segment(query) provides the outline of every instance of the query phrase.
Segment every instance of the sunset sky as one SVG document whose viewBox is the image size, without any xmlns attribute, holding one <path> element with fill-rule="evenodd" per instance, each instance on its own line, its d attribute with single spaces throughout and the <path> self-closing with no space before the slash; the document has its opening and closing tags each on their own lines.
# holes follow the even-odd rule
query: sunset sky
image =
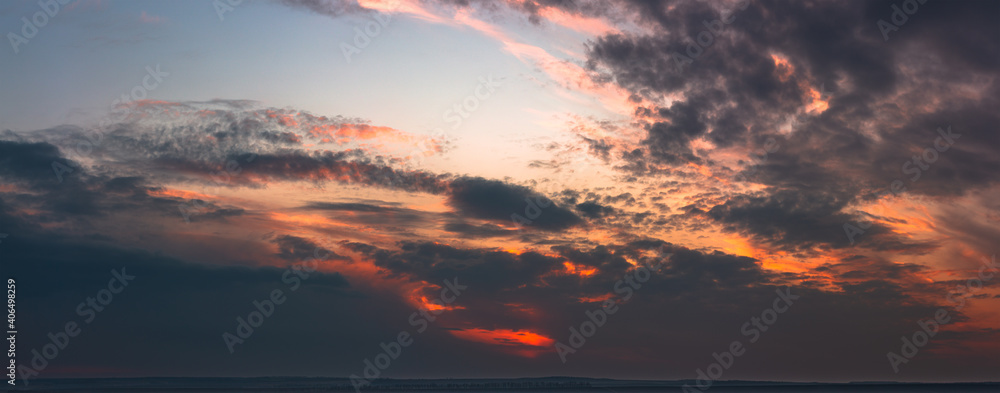
<svg viewBox="0 0 1000 393">
<path fill-rule="evenodd" d="M 37 1 L 4 1 L 0 12 L 0 230 L 1 271 L 18 282 L 18 360 L 23 365 L 71 320 L 83 329 L 36 377 L 119 376 L 347 376 L 358 373 L 403 331 L 414 339 L 380 376 L 395 378 L 564 376 L 692 380 L 736 340 L 746 347 L 721 379 L 813 381 L 996 381 L 1000 367 L 1000 268 L 995 257 L 1000 236 L 1000 24 L 1000 1 L 907 1 L 289 0 L 143 1 L 75 0 L 46 8 Z M 276 289 L 287 296 L 252 334 L 233 346 L 224 337 Z M 950 318 L 911 359 L 893 366 L 890 355 L 943 308 Z M 557 346 L 607 303 L 618 308 L 584 345 L 562 359 Z M 121 268 L 136 278 L 87 323 L 78 305 L 99 293 Z M 800 297 L 752 342 L 743 325 L 775 305 L 778 289 Z M 467 287 L 449 304 L 436 304 L 448 280 Z M 411 315 L 420 310 L 435 318 L 420 333 Z M 641 286 L 629 284 L 642 269 L 650 276 Z"/>
</svg>

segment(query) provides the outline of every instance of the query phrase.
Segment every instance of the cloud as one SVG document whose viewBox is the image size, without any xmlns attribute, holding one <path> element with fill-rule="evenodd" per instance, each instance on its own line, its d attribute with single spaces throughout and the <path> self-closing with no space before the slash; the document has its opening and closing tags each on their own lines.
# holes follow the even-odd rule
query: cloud
<svg viewBox="0 0 1000 393">
<path fill-rule="evenodd" d="M 613 208 L 606 206 L 601 205 L 595 202 L 588 201 L 576 205 L 576 209 L 582 213 L 586 216 L 590 218 L 599 218 L 614 213 L 615 211 Z"/>
<path fill-rule="evenodd" d="M 461 237 L 468 238 L 486 238 L 512 236 L 519 232 L 516 230 L 508 229 L 498 225 L 489 223 L 478 225 L 471 224 L 466 222 L 449 222 L 444 226 L 444 230 L 448 232 L 454 233 Z"/>
<path fill-rule="evenodd" d="M 139 17 L 139 21 L 146 24 L 161 24 L 167 19 L 161 16 L 150 15 L 146 11 L 142 11 Z"/>
<path fill-rule="evenodd" d="M 998 206 L 994 200 L 1000 166 L 1000 89 L 995 82 L 1000 63 L 994 2 L 929 2 L 886 42 L 875 24 L 891 14 L 891 0 L 852 5 L 833 1 L 760 0 L 735 11 L 733 23 L 714 22 L 739 2 L 527 1 L 504 5 L 474 1 L 410 2 L 400 11 L 436 23 L 462 23 L 501 41 L 508 52 L 588 95 L 625 101 L 626 120 L 594 120 L 602 131 L 572 128 L 570 152 L 586 152 L 614 173 L 607 183 L 570 187 L 550 195 L 533 186 L 560 179 L 492 179 L 412 167 L 414 156 L 448 153 L 448 143 L 392 126 L 340 115 L 323 115 L 238 100 L 195 102 L 139 101 L 118 109 L 107 124 L 0 133 L 0 227 L 6 234 L 0 252 L 23 287 L 23 348 L 37 348 L 121 265 L 139 277 L 57 361 L 64 367 L 99 366 L 117 375 L 350 375 L 409 323 L 407 316 L 439 294 L 445 279 L 469 286 L 412 348 L 418 357 L 404 357 L 386 377 L 425 376 L 447 370 L 452 376 L 545 374 L 689 379 L 713 352 L 746 338 L 740 327 L 772 304 L 777 289 L 801 295 L 727 379 L 862 380 L 949 378 L 985 379 L 995 375 L 997 331 L 972 307 L 957 311 L 944 297 L 974 263 L 962 259 L 993 247 Z M 287 289 L 285 268 L 318 252 L 329 258 L 232 357 L 219 338 L 275 288 Z M 544 49 L 519 42 L 482 15 L 499 16 L 518 11 L 536 28 L 551 23 L 593 36 L 585 45 L 585 63 L 555 61 Z M 901 375 L 890 374 L 884 355 L 944 306 L 955 319 Z M 621 308 L 566 366 L 547 344 L 562 340 L 607 298 Z M 372 11 L 387 3 L 285 0 L 287 6 L 330 16 Z M 903 165 L 925 157 L 948 125 L 959 137 L 913 180 Z M 653 264 L 660 267 L 625 300 L 618 282 Z M 842 225 L 862 218 L 875 220 L 852 246 Z M 202 211 L 183 224 L 177 207 L 202 199 Z M 695 57 L 687 52 L 707 30 L 713 40 Z M 908 190 L 894 199 L 881 195 L 898 178 Z M 571 162 L 559 156 L 532 164 L 559 170 Z M 968 302 L 995 302 L 995 283 Z M 678 71 L 676 53 L 695 58 Z M 71 168 L 60 182 L 52 163 Z M 441 20 L 437 12 L 457 14 L 459 22 Z"/>
<path fill-rule="evenodd" d="M 851 8 L 832 1 L 752 1 L 741 10 L 738 3 L 677 2 L 670 5 L 627 1 L 620 4 L 648 24 L 647 29 L 605 34 L 587 43 L 588 68 L 600 74 L 602 79 L 645 99 L 634 116 L 646 135 L 637 149 L 620 151 L 618 169 L 636 178 L 665 176 L 692 165 L 709 174 L 702 185 L 742 173 L 759 191 L 747 194 L 735 181 L 707 206 L 706 216 L 726 228 L 785 247 L 803 249 L 819 244 L 834 247 L 846 247 L 842 224 L 855 221 L 894 180 L 904 181 L 908 195 L 955 197 L 992 188 L 998 183 L 997 134 L 989 131 L 999 121 L 1000 91 L 995 86 L 975 88 L 975 79 L 993 80 L 1000 63 L 997 46 L 986 42 L 998 29 L 980 16 L 997 10 L 995 3 L 941 4 L 920 8 L 925 19 L 916 16 L 887 43 L 875 23 L 889 17 L 891 2 L 874 2 Z M 935 244 L 905 240 L 891 233 L 888 224 L 879 220 L 860 246 L 884 251 L 925 252 L 934 249 Z M 904 165 L 931 147 L 939 137 L 936 129 L 949 127 L 962 136 L 946 151 L 930 155 L 935 161 L 914 180 L 913 165 L 903 174 Z M 750 160 L 768 145 L 773 149 L 760 163 Z M 949 34 L 949 45 L 941 35 L 946 26 L 963 26 Z M 733 11 L 732 23 L 717 22 L 728 9 Z M 696 44 L 699 34 L 712 36 L 709 45 Z M 695 58 L 678 69 L 678 55 Z"/>
<path fill-rule="evenodd" d="M 303 9 L 323 15 L 334 17 L 341 16 L 350 13 L 360 12 L 364 10 L 356 1 L 342 0 L 279 0 L 276 2 L 290 7 Z"/>
<path fill-rule="evenodd" d="M 506 223 L 517 222 L 511 217 L 515 215 L 531 220 L 529 226 L 548 231 L 563 230 L 583 223 L 582 219 L 572 212 L 555 204 L 526 187 L 477 177 L 466 177 L 453 180 L 450 185 L 449 194 L 449 203 L 470 217 L 494 220 Z"/>
<path fill-rule="evenodd" d="M 0 175 L 10 179 L 32 183 L 44 183 L 56 181 L 55 173 L 51 167 L 54 162 L 71 168 L 78 165 L 63 158 L 56 146 L 44 142 L 30 143 L 11 141 L 0 141 Z"/>
</svg>

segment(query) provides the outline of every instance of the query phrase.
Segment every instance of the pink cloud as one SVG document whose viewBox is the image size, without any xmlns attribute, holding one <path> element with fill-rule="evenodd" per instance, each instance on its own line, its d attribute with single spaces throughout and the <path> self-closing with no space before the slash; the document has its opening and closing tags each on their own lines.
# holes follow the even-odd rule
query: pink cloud
<svg viewBox="0 0 1000 393">
<path fill-rule="evenodd" d="M 165 18 L 160 16 L 150 15 L 146 11 L 142 11 L 138 19 L 143 23 L 152 24 L 159 24 L 164 22 Z"/>
<path fill-rule="evenodd" d="M 71 11 L 79 8 L 80 10 L 93 9 L 103 9 L 107 4 L 102 0 L 79 0 L 68 5 L 63 9 L 66 11 Z"/>
</svg>

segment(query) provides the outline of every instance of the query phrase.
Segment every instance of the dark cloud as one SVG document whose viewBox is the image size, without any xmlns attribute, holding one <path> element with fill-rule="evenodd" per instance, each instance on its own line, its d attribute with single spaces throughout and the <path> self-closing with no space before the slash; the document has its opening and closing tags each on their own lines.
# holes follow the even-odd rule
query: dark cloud
<svg viewBox="0 0 1000 393">
<path fill-rule="evenodd" d="M 607 139 L 594 139 L 585 137 L 581 137 L 587 144 L 590 154 L 600 158 L 605 162 L 609 161 L 611 152 L 614 147 Z"/>
<path fill-rule="evenodd" d="M 358 13 L 367 10 L 360 6 L 356 1 L 348 0 L 276 0 L 277 3 L 291 7 L 305 10 L 326 16 L 335 17 L 343 16 L 352 13 Z"/>
<path fill-rule="evenodd" d="M 476 225 L 465 222 L 449 222 L 444 226 L 444 230 L 457 234 L 461 237 L 468 238 L 485 238 L 511 236 L 519 231 L 504 228 L 498 225 L 488 223 Z"/>
<path fill-rule="evenodd" d="M 471 217 L 494 220 L 509 224 L 520 220 L 511 217 L 515 215 L 529 221 L 520 221 L 527 226 L 549 231 L 561 230 L 582 224 L 582 219 L 572 212 L 548 200 L 546 196 L 538 194 L 526 187 L 477 177 L 464 177 L 453 180 L 450 185 L 449 203 L 463 213 Z"/>
<path fill-rule="evenodd" d="M 56 173 L 53 169 L 53 164 L 62 165 L 71 170 L 79 165 L 63 158 L 57 146 L 44 142 L 32 143 L 27 143 L 12 141 L 0 141 L 0 175 L 11 180 L 23 181 L 34 184 L 39 183 L 48 184 L 57 182 Z"/>
<path fill-rule="evenodd" d="M 840 199 L 835 195 L 816 193 L 805 194 L 793 191 L 769 191 L 753 195 L 742 195 L 733 197 L 707 211 L 693 210 L 697 216 L 705 216 L 723 224 L 726 229 L 782 247 L 792 249 L 806 249 L 819 245 L 841 248 L 853 245 L 844 228 L 844 224 L 854 224 L 860 221 L 857 217 L 841 212 L 849 201 Z M 929 245 L 905 241 L 883 225 L 875 223 L 856 239 L 860 243 L 876 248 L 881 247 L 902 251 L 912 248 L 927 251 Z"/>
<path fill-rule="evenodd" d="M 347 211 L 371 213 L 398 212 L 400 209 L 393 207 L 381 206 L 363 203 L 340 203 L 318 202 L 312 202 L 303 207 L 307 209 L 339 211 Z"/>
<path fill-rule="evenodd" d="M 650 154 L 653 158 L 669 164 L 680 164 L 688 162 L 697 162 L 701 161 L 693 153 L 690 147 L 690 143 L 692 139 L 699 136 L 705 132 L 706 126 L 699 118 L 703 110 L 702 106 L 689 103 L 678 103 L 669 108 L 660 109 L 660 115 L 667 122 L 657 122 L 647 128 L 648 136 L 644 143 L 648 145 Z"/>
<path fill-rule="evenodd" d="M 711 161 L 711 151 L 695 151 L 691 141 L 703 138 L 719 148 L 744 147 L 748 152 L 775 145 L 761 163 L 742 162 L 735 172 L 767 187 L 762 194 L 733 194 L 706 215 L 728 228 L 794 248 L 823 244 L 834 247 L 846 246 L 842 225 L 870 213 L 852 209 L 888 191 L 893 180 L 904 180 L 907 193 L 934 196 L 956 196 L 997 185 L 1000 166 L 998 134 L 991 131 L 1000 120 L 1000 88 L 987 87 L 970 96 L 960 92 L 996 77 L 1000 64 L 1000 48 L 993 39 L 1000 31 L 982 16 L 996 14 L 999 5 L 988 2 L 944 2 L 923 4 L 886 42 L 876 22 L 891 19 L 893 1 L 881 1 L 847 6 L 837 1 L 750 1 L 745 9 L 733 8 L 741 3 L 678 2 L 666 4 L 627 1 L 619 4 L 652 26 L 650 31 L 608 34 L 587 44 L 588 66 L 605 80 L 654 103 L 671 96 L 669 105 L 642 105 L 637 112 L 646 131 L 641 148 L 622 152 L 620 169 L 636 177 L 663 174 L 649 169 L 704 163 L 720 174 L 733 170 Z M 936 143 L 938 127 L 949 127 L 962 136 L 938 158 L 914 180 L 913 165 L 903 174 L 903 166 Z M 911 243 L 889 235 L 885 226 L 877 222 L 862 246 L 880 250 L 931 249 L 932 245 Z M 688 50 L 705 31 L 714 38 L 692 61 L 677 69 L 678 55 L 692 57 Z M 824 112 L 807 112 L 819 94 L 829 105 Z M 731 24 L 715 23 L 728 8 L 734 11 Z"/>
<path fill-rule="evenodd" d="M 442 193 L 447 185 L 443 180 L 444 176 L 416 171 L 407 171 L 394 169 L 381 162 L 356 158 L 364 155 L 359 152 L 350 151 L 334 152 L 329 151 L 309 153 L 295 151 L 282 153 L 254 155 L 252 161 L 246 154 L 230 157 L 235 162 L 247 162 L 243 167 L 250 174 L 276 180 L 337 181 L 347 183 L 357 183 L 388 188 L 396 188 L 408 191 L 416 191 L 432 193 Z"/>
<path fill-rule="evenodd" d="M 615 209 L 611 207 L 602 205 L 598 203 L 589 201 L 575 205 L 576 209 L 582 213 L 585 216 L 589 218 L 600 218 L 605 216 L 611 214 L 615 213 Z"/>
<path fill-rule="evenodd" d="M 350 261 L 349 258 L 339 255 L 318 245 L 310 240 L 295 236 L 287 235 L 281 235 L 272 241 L 278 245 L 279 252 L 278 256 L 283 259 L 290 261 L 302 261 L 310 258 L 326 260 L 333 260 Z"/>
<path fill-rule="evenodd" d="M 733 375 L 749 375 L 778 367 L 784 379 L 824 379 L 821 368 L 861 379 L 879 379 L 892 372 L 885 360 L 885 352 L 898 349 L 899 336 L 918 328 L 916 320 L 932 316 L 938 306 L 913 299 L 905 281 L 917 271 L 913 267 L 902 267 L 885 279 L 842 280 L 842 292 L 823 291 L 820 283 L 794 284 L 785 280 L 798 278 L 764 270 L 755 259 L 716 252 L 701 252 L 650 238 L 619 245 L 602 245 L 591 248 L 564 246 L 552 247 L 559 257 L 530 253 L 516 254 L 486 249 L 466 249 L 435 243 L 400 243 L 398 250 L 354 243 L 348 247 L 367 256 L 388 273 L 434 284 L 452 276 L 469 287 L 461 299 L 462 308 L 451 312 L 466 325 L 496 329 L 529 329 L 565 342 L 570 328 L 587 319 L 585 313 L 600 306 L 593 300 L 581 300 L 610 294 L 620 301 L 620 312 L 614 315 L 593 340 L 588 339 L 586 349 L 572 355 L 566 370 L 598 368 L 610 372 L 650 373 L 668 379 L 688 375 L 706 361 L 688 360 L 683 354 L 705 358 L 704 346 L 724 348 L 734 340 L 748 340 L 739 327 L 775 302 L 777 288 L 785 288 L 799 299 L 748 353 L 765 364 L 746 363 Z M 614 283 L 636 272 L 629 260 L 660 268 L 624 302 Z M 564 271 L 564 261 L 595 270 L 590 276 L 580 276 Z M 602 354 L 617 353 L 629 347 L 620 367 L 609 365 Z M 536 359 L 519 359 L 530 364 L 559 361 L 553 352 Z M 945 366 L 944 360 L 927 357 L 928 362 L 957 371 L 958 366 Z M 540 321 L 519 307 L 526 306 L 546 317 Z M 910 364 L 905 372 L 912 373 L 929 365 Z M 845 265 L 825 268 L 851 270 Z M 957 321 L 966 317 L 953 311 Z M 852 359 L 851 364 L 844 364 L 843 359 Z M 980 364 L 978 373 L 987 370 Z M 663 353 L 674 354 L 665 359 Z"/>
<path fill-rule="evenodd" d="M 147 210 L 164 214 L 171 210 L 176 213 L 177 205 L 169 198 L 152 197 L 149 192 L 158 188 L 147 186 L 145 178 L 133 176 L 119 176 L 95 173 L 66 158 L 57 146 L 43 142 L 26 142 L 0 141 L 0 155 L 4 156 L 0 163 L 0 178 L 15 188 L 8 193 L 9 200 L 21 206 L 28 206 L 40 210 L 45 219 L 51 222 L 70 221 L 77 218 L 103 216 L 112 212 L 130 210 Z"/>
</svg>

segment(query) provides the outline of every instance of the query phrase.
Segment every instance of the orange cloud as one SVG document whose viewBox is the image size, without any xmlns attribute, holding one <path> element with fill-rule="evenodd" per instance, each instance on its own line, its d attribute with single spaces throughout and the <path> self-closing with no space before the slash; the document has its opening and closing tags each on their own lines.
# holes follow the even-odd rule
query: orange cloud
<svg viewBox="0 0 1000 393">
<path fill-rule="evenodd" d="M 444 311 L 460 309 L 465 309 L 465 307 L 453 303 L 448 305 L 441 300 L 439 294 L 441 289 L 440 285 L 420 281 L 406 284 L 401 284 L 405 287 L 409 288 L 407 299 L 413 306 L 432 311 Z M 425 295 L 427 293 L 433 294 L 431 298 Z"/>
<path fill-rule="evenodd" d="M 351 225 L 335 221 L 321 215 L 311 214 L 289 214 L 277 212 L 270 212 L 269 217 L 274 220 L 289 223 L 300 226 L 327 227 L 335 226 L 340 227 L 350 227 L 358 231 L 364 231 L 364 228 L 353 228 Z"/>
<path fill-rule="evenodd" d="M 216 197 L 205 194 L 179 189 L 169 189 L 163 188 L 149 191 L 149 195 L 156 197 L 163 197 L 178 198 L 192 200 L 206 200 L 215 199 Z"/>
<path fill-rule="evenodd" d="M 308 130 L 309 135 L 315 138 L 320 138 L 321 142 L 342 144 L 359 139 L 369 140 L 376 139 L 382 141 L 411 142 L 413 137 L 390 127 L 380 126 L 374 126 L 366 124 L 336 124 L 316 125 Z"/>
<path fill-rule="evenodd" d="M 465 340 L 500 346 L 504 351 L 527 357 L 534 357 L 542 353 L 549 351 L 555 341 L 551 338 L 528 330 L 494 329 L 472 328 L 470 329 L 461 329 L 449 331 L 453 336 Z"/>
<path fill-rule="evenodd" d="M 570 14 L 560 9 L 553 7 L 547 7 L 540 10 L 539 14 L 546 19 L 560 26 L 576 31 L 592 35 L 602 35 L 618 31 L 615 28 L 609 25 L 601 19 L 584 17 L 579 15 Z"/>
<path fill-rule="evenodd" d="M 615 295 L 611 293 L 607 293 L 605 294 L 596 296 L 586 297 L 582 297 L 576 300 L 581 303 L 595 303 L 602 302 L 606 300 L 610 299 Z"/>
<path fill-rule="evenodd" d="M 597 268 L 585 266 L 585 265 L 574 264 L 571 262 L 567 261 L 563 263 L 563 264 L 568 274 L 578 275 L 582 277 L 587 277 L 592 275 L 597 272 Z"/>
<path fill-rule="evenodd" d="M 829 106 L 829 102 L 824 99 L 822 92 L 809 85 L 808 78 L 800 78 L 798 81 L 798 86 L 808 94 L 809 102 L 806 107 L 806 113 L 816 112 L 821 113 L 827 110 Z M 786 82 L 792 78 L 796 71 L 795 67 L 791 64 L 787 58 L 782 55 L 772 53 L 771 57 L 774 62 L 776 68 L 775 73 L 779 80 Z"/>
<path fill-rule="evenodd" d="M 300 114 L 296 113 L 290 114 L 282 113 L 271 110 L 268 110 L 265 112 L 268 118 L 276 119 L 278 122 L 280 124 L 287 127 L 297 127 L 300 123 L 294 118 Z"/>
<path fill-rule="evenodd" d="M 430 11 L 419 0 L 358 0 L 358 4 L 365 8 L 377 11 L 389 13 L 403 13 L 422 20 L 434 23 L 444 24 L 449 22 L 449 20 L 440 16 L 436 15 Z"/>
<path fill-rule="evenodd" d="M 775 72 L 779 79 L 783 82 L 788 81 L 790 77 L 794 74 L 795 68 L 784 56 L 777 54 L 771 54 L 771 57 L 774 63 L 776 68 Z"/>
</svg>

